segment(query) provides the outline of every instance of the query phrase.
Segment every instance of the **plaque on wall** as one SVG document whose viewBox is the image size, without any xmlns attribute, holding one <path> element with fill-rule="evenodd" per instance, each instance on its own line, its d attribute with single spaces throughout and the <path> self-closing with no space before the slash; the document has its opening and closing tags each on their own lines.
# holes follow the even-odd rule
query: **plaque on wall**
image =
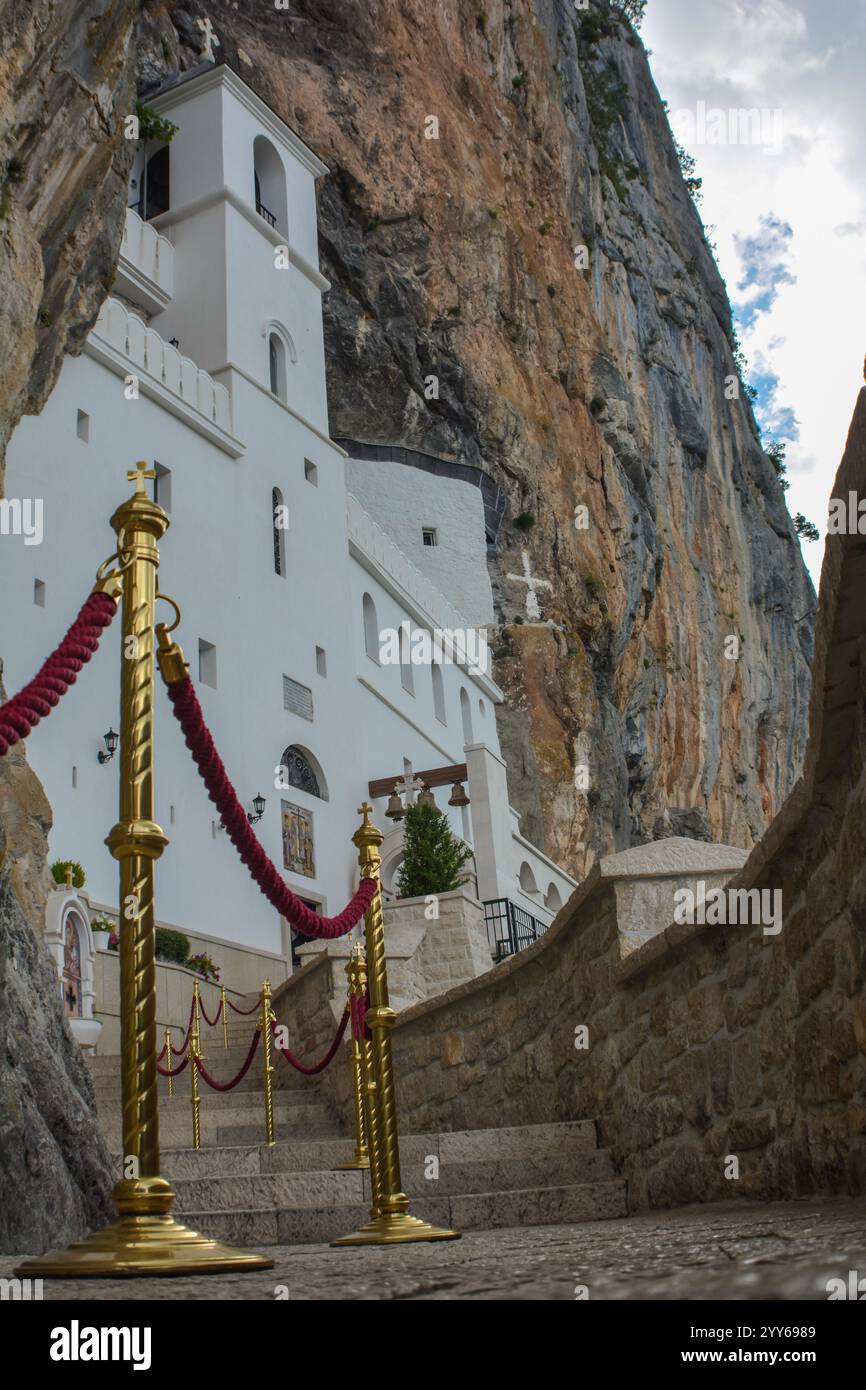
<svg viewBox="0 0 866 1390">
<path fill-rule="evenodd" d="M 281 804 L 284 865 L 287 870 L 310 877 L 315 877 L 315 867 L 313 821 L 312 812 L 300 806 L 283 800 Z"/>
</svg>

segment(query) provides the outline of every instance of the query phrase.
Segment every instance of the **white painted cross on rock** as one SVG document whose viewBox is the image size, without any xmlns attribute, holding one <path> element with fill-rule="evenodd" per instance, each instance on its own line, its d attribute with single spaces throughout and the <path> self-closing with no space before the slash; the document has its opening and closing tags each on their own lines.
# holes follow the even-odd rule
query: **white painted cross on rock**
<svg viewBox="0 0 866 1390">
<path fill-rule="evenodd" d="M 200 18 L 196 21 L 198 27 L 202 30 L 204 46 L 204 59 L 208 61 L 215 62 L 214 47 L 222 47 L 221 42 L 218 38 L 212 24 L 211 18 L 207 15 L 204 19 Z"/>
<path fill-rule="evenodd" d="M 522 550 L 523 575 L 519 575 L 512 573 L 507 574 L 507 579 L 527 584 L 526 605 L 526 615 L 531 620 L 540 620 L 541 614 L 536 591 L 541 588 L 552 589 L 551 582 L 531 576 L 531 570 L 528 550 Z"/>
</svg>

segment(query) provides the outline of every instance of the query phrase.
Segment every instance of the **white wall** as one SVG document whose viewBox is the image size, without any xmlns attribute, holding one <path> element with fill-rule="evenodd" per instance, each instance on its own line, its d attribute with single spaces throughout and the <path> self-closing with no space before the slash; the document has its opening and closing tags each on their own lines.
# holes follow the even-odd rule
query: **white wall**
<svg viewBox="0 0 866 1390">
<path fill-rule="evenodd" d="M 325 913 L 342 910 L 357 880 L 357 852 L 351 842 L 369 780 L 401 775 L 407 758 L 417 770 L 465 760 L 460 691 L 465 690 L 472 712 L 472 739 L 498 753 L 494 706 L 500 694 L 488 679 L 442 663 L 446 724 L 435 718 L 430 668 L 414 665 L 414 695 L 402 688 L 399 666 L 382 667 L 365 655 L 362 595 L 372 594 L 380 627 L 441 622 L 440 613 L 468 623 L 487 620 L 489 601 L 481 494 L 471 486 L 393 464 L 349 464 L 353 485 L 365 491 L 385 538 L 358 512 L 350 548 L 344 457 L 321 433 L 327 427 L 320 292 L 303 269 L 275 272 L 268 234 L 224 201 L 170 227 L 176 251 L 174 301 L 153 323 L 200 366 L 215 367 L 224 350 L 236 364 L 221 377 L 232 394 L 233 430 L 246 447 L 237 458 L 150 398 L 126 400 L 123 378 L 89 354 L 68 359 L 41 416 L 22 419 L 8 450 L 7 495 L 44 500 L 44 542 L 26 547 L 21 537 L 0 537 L 0 641 L 8 693 L 21 688 L 57 644 L 92 586 L 96 566 L 115 546 L 108 518 L 132 490 L 125 471 L 143 457 L 171 470 L 171 526 L 161 545 L 160 584 L 183 608 L 179 632 L 207 720 L 237 792 L 246 805 L 260 792 L 268 802 L 256 832 L 275 863 L 282 865 L 280 802 L 285 799 L 312 810 L 317 876 L 286 873 L 293 890 L 322 902 Z M 158 681 L 155 707 L 156 817 L 171 841 L 157 867 L 156 916 L 183 928 L 280 954 L 282 925 L 246 873 L 216 818 Z M 99 766 L 103 732 L 119 725 L 120 620 L 115 621 L 94 661 L 26 746 L 54 809 L 51 855 L 81 860 L 93 900 L 116 903 L 117 866 L 102 842 L 117 819 L 118 760 Z M 257 127 L 244 103 L 193 83 L 193 98 L 165 111 L 182 127 L 173 144 L 172 178 L 205 197 L 223 178 L 241 180 Z M 291 390 L 297 414 L 272 398 L 267 385 L 266 316 L 285 317 L 299 352 Z M 273 785 L 282 751 L 293 743 L 309 751 L 325 775 L 329 799 Z M 292 174 L 292 232 L 315 261 L 315 206 L 312 174 L 299 157 Z M 274 572 L 271 494 L 278 486 L 290 511 L 285 575 Z M 311 689 L 313 722 L 283 708 L 283 675 Z M 216 644 L 217 687 L 198 683 L 198 639 Z M 441 526 L 437 552 L 420 547 L 420 523 Z M 89 443 L 75 435 L 78 409 L 90 415 Z M 458 810 L 448 809 L 454 833 L 471 837 Z M 34 605 L 34 580 L 46 584 L 46 607 Z M 507 870 L 501 871 L 497 896 L 512 896 Z M 316 486 L 305 479 L 304 459 L 317 465 Z M 326 652 L 327 675 L 317 672 L 316 646 Z M 384 831 L 384 800 L 376 806 L 376 820 Z M 434 792 L 444 810 L 451 787 Z"/>
<path fill-rule="evenodd" d="M 346 463 L 347 488 L 392 538 L 399 548 L 465 617 L 467 624 L 481 627 L 493 621 L 493 601 L 487 565 L 483 499 L 480 490 L 468 482 L 437 476 L 398 462 L 348 459 Z M 438 545 L 424 546 L 421 530 L 428 525 L 436 529 Z"/>
</svg>

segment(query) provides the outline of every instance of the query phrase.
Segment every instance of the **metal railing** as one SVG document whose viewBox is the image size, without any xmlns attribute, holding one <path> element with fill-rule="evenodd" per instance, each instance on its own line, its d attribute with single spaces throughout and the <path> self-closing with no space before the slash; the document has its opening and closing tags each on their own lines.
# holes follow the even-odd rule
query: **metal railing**
<svg viewBox="0 0 866 1390">
<path fill-rule="evenodd" d="M 487 900 L 483 904 L 489 943 L 494 960 L 498 962 L 534 944 L 547 929 L 547 925 L 507 898 Z"/>
<path fill-rule="evenodd" d="M 268 222 L 271 227 L 276 228 L 276 216 L 258 200 L 256 200 L 256 212 Z"/>
</svg>

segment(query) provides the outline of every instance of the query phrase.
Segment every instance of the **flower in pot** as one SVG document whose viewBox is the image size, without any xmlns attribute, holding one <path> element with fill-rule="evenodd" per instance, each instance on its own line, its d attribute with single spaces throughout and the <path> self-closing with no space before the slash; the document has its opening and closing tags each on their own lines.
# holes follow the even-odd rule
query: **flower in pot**
<svg viewBox="0 0 866 1390">
<path fill-rule="evenodd" d="M 91 929 L 96 950 L 109 950 L 110 941 L 115 929 L 115 923 L 110 919 L 103 916 L 98 916 L 91 919 Z"/>
</svg>

